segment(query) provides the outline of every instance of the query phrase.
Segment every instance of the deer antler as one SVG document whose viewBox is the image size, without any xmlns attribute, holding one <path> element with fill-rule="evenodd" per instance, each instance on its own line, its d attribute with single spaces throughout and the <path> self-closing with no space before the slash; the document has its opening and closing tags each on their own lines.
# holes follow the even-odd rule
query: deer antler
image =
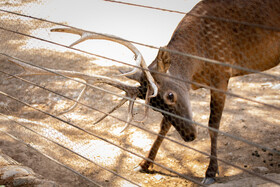
<svg viewBox="0 0 280 187">
<path fill-rule="evenodd" d="M 14 57 L 9 57 L 9 61 L 21 67 L 25 70 L 25 72 L 17 75 L 21 77 L 25 76 L 42 75 L 60 75 L 73 78 L 78 78 L 82 80 L 88 84 L 104 83 L 110 85 L 126 92 L 126 96 L 132 98 L 132 100 L 129 100 L 129 106 L 133 105 L 134 102 L 138 93 L 139 92 L 138 87 L 129 85 L 116 80 L 114 80 L 108 77 L 97 75 L 90 75 L 74 71 L 60 70 L 38 67 L 32 65 L 19 59 Z M 115 110 L 123 105 L 128 99 L 124 98 L 123 98 L 120 104 L 119 104 L 103 118 L 100 121 Z M 130 123 L 132 119 L 132 109 L 129 109 L 129 115 L 128 113 L 127 123 Z M 77 101 L 78 100 L 80 99 L 85 90 L 87 85 L 85 85 L 85 86 L 78 97 Z M 71 110 L 76 106 L 77 102 L 75 102 L 75 104 L 68 109 L 67 112 Z"/>
<path fill-rule="evenodd" d="M 144 103 L 148 103 L 149 99 L 149 98 L 154 97 L 158 94 L 158 89 L 152 76 L 148 69 L 147 65 L 140 52 L 133 44 L 121 38 L 112 35 L 104 34 L 96 34 L 92 32 L 88 32 L 80 29 L 68 28 L 54 28 L 56 29 L 51 29 L 51 32 L 62 32 L 67 33 L 76 34 L 81 36 L 81 38 L 71 44 L 70 47 L 72 47 L 84 41 L 91 39 L 98 39 L 107 40 L 119 43 L 119 44 L 123 45 L 133 52 L 135 56 L 136 66 L 132 71 L 125 73 L 121 74 L 122 76 L 126 76 L 134 74 L 138 71 L 138 67 L 142 67 L 143 69 L 144 74 L 145 74 L 148 81 L 152 90 L 147 91 L 146 98 L 146 102 Z M 134 102 L 136 98 L 136 95 L 131 95 L 130 93 L 129 97 L 133 99 L 129 101 L 129 104 L 127 122 L 124 128 L 121 132 L 122 132 L 126 129 L 133 118 L 133 108 Z M 112 109 L 109 113 L 105 115 L 95 122 L 95 124 L 96 124 L 102 120 L 108 115 L 117 109 L 121 106 L 126 102 L 126 100 L 122 100 L 119 104 Z M 148 110 L 146 106 L 145 112 L 145 116 L 144 119 L 147 115 Z"/>
<path fill-rule="evenodd" d="M 136 66 L 133 70 L 127 73 L 121 74 L 124 76 L 135 74 L 138 70 L 140 68 L 136 68 L 141 66 L 144 70 L 143 70 L 153 90 L 153 94 L 148 97 L 155 97 L 158 93 L 158 89 L 153 78 L 151 74 L 148 70 L 147 64 L 145 62 L 141 54 L 137 48 L 131 43 L 121 38 L 117 37 L 113 35 L 103 34 L 97 34 L 78 29 L 70 28 L 54 28 L 56 29 L 51 29 L 51 32 L 60 32 L 76 34 L 81 36 L 81 38 L 76 41 L 69 46 L 72 47 L 84 41 L 91 39 L 98 39 L 107 40 L 111 41 L 116 42 L 125 46 L 131 51 L 133 52 L 135 56 Z"/>
<path fill-rule="evenodd" d="M 138 88 L 136 86 L 132 86 L 127 84 L 125 84 L 117 80 L 114 80 L 108 77 L 99 75 L 93 75 L 85 74 L 80 72 L 63 70 L 59 70 L 47 68 L 39 68 L 14 57 L 12 58 L 14 59 L 9 59 L 9 61 L 21 67 L 25 70 L 25 73 L 22 73 L 17 76 L 23 76 L 44 75 L 61 75 L 73 78 L 78 78 L 83 80 L 87 83 L 90 84 L 103 83 L 108 84 L 112 86 L 122 90 L 131 95 L 131 93 L 136 94 L 136 92 Z"/>
</svg>

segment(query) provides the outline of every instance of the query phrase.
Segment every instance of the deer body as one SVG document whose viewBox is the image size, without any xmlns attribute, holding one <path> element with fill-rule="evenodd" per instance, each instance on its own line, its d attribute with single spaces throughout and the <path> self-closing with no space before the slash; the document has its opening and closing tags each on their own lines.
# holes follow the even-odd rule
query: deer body
<svg viewBox="0 0 280 187">
<path fill-rule="evenodd" d="M 170 41 L 163 52 L 160 52 L 155 60 L 149 67 L 149 70 L 167 74 L 187 81 L 185 83 L 174 80 L 167 80 L 159 75 L 153 74 L 156 82 L 159 81 L 159 95 L 167 90 L 172 93 L 176 94 L 177 98 L 182 97 L 188 100 L 188 94 L 190 87 L 196 89 L 200 87 L 195 84 L 190 85 L 189 81 L 212 87 L 226 92 L 230 76 L 231 77 L 243 75 L 250 73 L 246 71 L 211 63 L 174 53 L 169 53 L 168 50 L 181 52 L 237 66 L 259 71 L 263 71 L 271 68 L 279 64 L 280 60 L 280 32 L 250 25 L 250 23 L 270 27 L 280 28 L 280 1 L 278 0 L 214 0 L 204 0 L 196 5 L 182 20 L 176 29 Z M 196 130 L 190 122 L 179 122 L 173 119 L 164 118 L 161 124 L 161 130 L 159 134 L 165 136 L 172 124 L 176 129 L 185 141 L 192 141 L 196 136 Z M 224 93 L 219 91 L 211 90 L 211 96 L 209 126 L 218 130 L 226 97 Z M 216 154 L 218 133 L 210 130 L 211 146 L 211 156 L 209 165 L 203 182 L 207 184 L 214 182 L 214 178 L 218 172 L 217 153 Z M 173 113 L 187 118 L 191 120 L 191 107 L 188 101 L 184 102 L 180 101 L 180 105 Z M 153 160 L 164 137 L 159 136 L 154 143 L 147 157 Z M 147 170 L 151 162 L 145 160 L 140 164 L 141 170 Z M 246 22 L 247 24 L 232 22 L 222 21 L 218 19 L 212 19 L 207 17 L 221 18 L 241 22 Z M 175 85 L 176 88 L 172 88 L 168 85 Z M 158 107 L 161 104 L 154 104 Z M 164 99 L 160 102 L 166 102 Z"/>
<path fill-rule="evenodd" d="M 169 49 L 223 62 L 255 70 L 262 71 L 269 69 L 277 65 L 280 61 L 280 32 L 268 30 L 254 26 L 250 26 L 233 22 L 226 22 L 208 18 L 204 18 L 193 16 L 194 15 L 214 17 L 267 26 L 279 28 L 280 24 L 280 17 L 279 0 L 266 1 L 262 0 L 251 0 L 247 1 L 241 0 L 206 0 L 199 3 L 191 12 L 184 17 L 176 29 L 167 47 Z M 195 81 L 209 85 L 213 84 L 216 80 L 211 80 L 212 77 L 220 76 L 226 78 L 248 74 L 248 72 L 233 68 L 228 68 L 224 66 L 220 66 L 186 57 L 181 56 L 176 60 L 172 61 L 169 70 L 170 74 L 175 75 Z"/>
</svg>

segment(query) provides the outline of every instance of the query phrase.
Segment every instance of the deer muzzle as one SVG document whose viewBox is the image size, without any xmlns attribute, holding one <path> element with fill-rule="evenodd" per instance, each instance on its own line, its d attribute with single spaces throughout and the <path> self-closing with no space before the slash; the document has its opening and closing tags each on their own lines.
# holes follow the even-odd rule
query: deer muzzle
<svg viewBox="0 0 280 187">
<path fill-rule="evenodd" d="M 180 119 L 175 117 L 167 116 L 164 117 L 173 125 L 184 141 L 189 142 L 195 140 L 197 136 L 197 127 L 194 123 L 193 125 L 191 118 Z"/>
</svg>

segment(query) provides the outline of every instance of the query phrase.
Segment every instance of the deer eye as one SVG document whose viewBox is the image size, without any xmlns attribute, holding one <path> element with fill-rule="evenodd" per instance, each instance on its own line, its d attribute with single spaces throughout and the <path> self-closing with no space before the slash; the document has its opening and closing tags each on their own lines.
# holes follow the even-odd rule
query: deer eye
<svg viewBox="0 0 280 187">
<path fill-rule="evenodd" d="M 171 91 L 169 94 L 168 92 L 167 98 L 169 101 L 174 102 L 174 95 Z"/>
<path fill-rule="evenodd" d="M 168 105 L 173 104 L 176 102 L 177 98 L 177 97 L 176 93 L 170 91 L 166 93 L 164 97 L 164 101 L 165 99 L 166 104 L 170 104 Z"/>
</svg>

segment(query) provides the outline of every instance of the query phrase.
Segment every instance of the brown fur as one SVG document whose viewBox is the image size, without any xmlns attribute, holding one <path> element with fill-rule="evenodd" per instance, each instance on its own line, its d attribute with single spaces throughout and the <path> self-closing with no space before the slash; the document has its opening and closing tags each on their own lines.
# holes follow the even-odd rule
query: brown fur
<svg viewBox="0 0 280 187">
<path fill-rule="evenodd" d="M 218 89 L 222 91 L 226 91 L 230 77 L 244 75 L 250 73 L 246 71 L 214 64 L 208 62 L 177 54 L 166 52 L 169 50 L 173 50 L 229 64 L 259 71 L 263 71 L 273 67 L 279 64 L 280 54 L 280 0 L 204 0 L 197 4 L 182 20 L 176 29 L 170 41 L 163 51 L 165 52 L 160 51 L 156 59 L 149 67 L 159 88 L 159 93 L 157 97 L 151 99 L 151 105 L 191 120 L 192 119 L 191 108 L 188 97 L 190 86 L 188 81 L 192 81 Z M 191 141 L 195 139 L 196 135 L 196 127 L 189 121 L 181 120 L 163 113 L 164 118 L 161 124 L 160 135 L 166 135 L 172 123 L 185 141 Z M 211 94 L 209 126 L 218 130 L 224 106 L 226 95 L 221 92 L 211 90 Z M 217 133 L 210 130 L 211 144 L 211 156 L 209 166 L 206 172 L 206 178 L 214 178 L 218 172 L 217 153 Z M 158 137 L 150 151 L 148 158 L 154 160 L 163 138 Z M 177 98 L 177 102 L 170 106 L 166 101 L 165 95 L 170 92 L 176 94 Z M 147 170 L 152 163 L 144 160 L 140 165 L 143 170 Z M 186 83 L 167 77 L 161 75 L 155 72 L 163 73 L 181 79 L 186 80 Z M 191 85 L 194 90 L 200 86 Z M 274 27 L 279 29 L 277 30 L 268 27 Z"/>
</svg>

